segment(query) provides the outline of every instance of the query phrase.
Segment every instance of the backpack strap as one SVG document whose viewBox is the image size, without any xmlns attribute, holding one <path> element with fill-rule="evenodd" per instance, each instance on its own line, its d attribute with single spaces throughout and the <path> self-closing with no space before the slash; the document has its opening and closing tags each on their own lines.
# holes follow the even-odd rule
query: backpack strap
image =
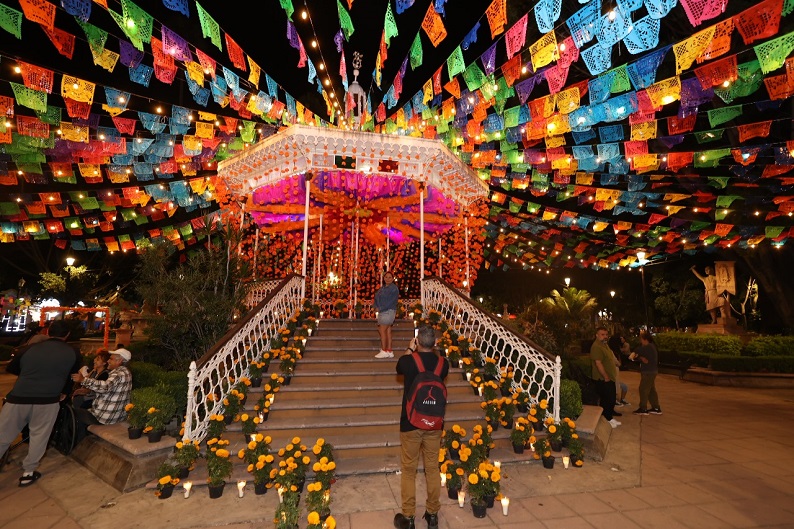
<svg viewBox="0 0 794 529">
<path fill-rule="evenodd" d="M 418 372 L 421 373 L 426 371 L 424 364 L 421 358 L 417 352 L 413 352 L 412 356 L 417 366 Z"/>
<path fill-rule="evenodd" d="M 441 378 L 441 374 L 444 366 L 444 361 L 445 361 L 443 357 L 439 356 L 438 359 L 437 365 L 434 371 L 434 374 L 440 378 Z"/>
</svg>

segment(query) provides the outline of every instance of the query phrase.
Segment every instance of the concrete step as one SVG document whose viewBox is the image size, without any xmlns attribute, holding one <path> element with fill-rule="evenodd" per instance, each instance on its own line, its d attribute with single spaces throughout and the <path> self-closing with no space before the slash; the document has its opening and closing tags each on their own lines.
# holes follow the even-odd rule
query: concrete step
<svg viewBox="0 0 794 529">
<path fill-rule="evenodd" d="M 376 319 L 340 319 L 322 318 L 318 326 L 319 330 L 331 329 L 335 331 L 370 329 L 377 326 Z M 402 319 L 396 319 L 392 328 L 393 332 L 406 329 L 413 329 L 414 325 L 412 320 Z"/>
</svg>

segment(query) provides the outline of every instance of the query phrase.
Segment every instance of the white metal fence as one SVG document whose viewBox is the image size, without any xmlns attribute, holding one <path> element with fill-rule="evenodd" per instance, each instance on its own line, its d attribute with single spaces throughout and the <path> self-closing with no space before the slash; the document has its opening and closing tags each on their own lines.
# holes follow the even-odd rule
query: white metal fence
<svg viewBox="0 0 794 529">
<path fill-rule="evenodd" d="M 425 316 L 429 310 L 438 311 L 449 324 L 461 334 L 469 338 L 473 346 L 477 348 L 486 356 L 497 359 L 497 364 L 503 368 L 511 365 L 514 370 L 513 388 L 526 390 L 532 402 L 547 399 L 556 421 L 560 421 L 560 395 L 561 361 L 559 356 L 554 357 L 526 339 L 512 332 L 487 313 L 476 306 L 469 300 L 438 278 L 432 278 L 424 281 Z"/>
<path fill-rule="evenodd" d="M 270 288 L 271 294 L 263 294 L 261 300 L 255 309 L 251 311 L 199 361 L 191 363 L 188 378 L 187 410 L 185 424 L 185 437 L 192 440 L 203 440 L 206 434 L 210 415 L 223 413 L 223 401 L 231 389 L 231 382 L 248 375 L 251 361 L 260 359 L 263 353 L 270 350 L 270 341 L 301 306 L 302 296 L 303 278 L 299 276 L 292 276 L 287 279 L 273 282 Z"/>
</svg>

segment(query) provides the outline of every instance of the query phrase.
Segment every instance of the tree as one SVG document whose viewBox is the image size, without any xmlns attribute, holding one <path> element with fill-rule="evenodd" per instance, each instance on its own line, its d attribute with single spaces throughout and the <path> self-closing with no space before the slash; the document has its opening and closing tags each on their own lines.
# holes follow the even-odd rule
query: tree
<svg viewBox="0 0 794 529">
<path fill-rule="evenodd" d="M 704 312 L 703 293 L 696 278 L 691 275 L 674 274 L 669 276 L 657 275 L 651 279 L 650 288 L 653 299 L 652 303 L 655 311 L 657 325 L 674 326 L 677 330 L 683 327 L 687 323 L 696 323 Z"/>
<path fill-rule="evenodd" d="M 185 369 L 189 362 L 201 358 L 228 330 L 236 312 L 241 310 L 245 291 L 241 281 L 247 272 L 236 256 L 236 235 L 227 230 L 222 243 L 192 251 L 182 263 L 173 264 L 173 247 L 165 243 L 150 246 L 142 253 L 137 288 L 146 304 L 156 308 L 156 315 L 149 321 L 147 332 L 152 342 L 173 354 L 168 363 L 170 368 Z"/>
<path fill-rule="evenodd" d="M 73 307 L 80 301 L 91 303 L 96 293 L 95 289 L 98 277 L 96 273 L 90 272 L 86 266 L 78 266 L 68 265 L 57 272 L 41 272 L 39 278 L 40 298 L 52 297 L 58 299 L 62 306 Z"/>
<path fill-rule="evenodd" d="M 593 316 L 597 307 L 597 300 L 586 291 L 572 287 L 567 287 L 560 292 L 556 289 L 552 290 L 550 296 L 539 300 L 540 313 L 546 316 L 545 322 L 555 336 L 558 345 L 562 351 L 566 350 L 567 345 L 574 340 L 583 338 L 591 333 L 593 325 Z"/>
</svg>

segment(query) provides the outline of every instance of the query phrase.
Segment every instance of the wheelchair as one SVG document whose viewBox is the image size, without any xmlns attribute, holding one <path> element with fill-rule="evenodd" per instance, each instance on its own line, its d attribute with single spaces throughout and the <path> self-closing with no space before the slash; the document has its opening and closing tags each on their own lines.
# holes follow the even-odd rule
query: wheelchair
<svg viewBox="0 0 794 529">
<path fill-rule="evenodd" d="M 59 451 L 62 455 L 69 455 L 72 451 L 76 443 L 77 431 L 77 423 L 74 410 L 70 402 L 62 401 L 60 404 L 59 411 L 48 442 L 48 446 L 52 447 Z M 29 442 L 29 432 L 26 424 L 17 440 L 12 443 L 0 458 L 0 471 L 1 473 L 8 462 L 12 451 Z"/>
</svg>

